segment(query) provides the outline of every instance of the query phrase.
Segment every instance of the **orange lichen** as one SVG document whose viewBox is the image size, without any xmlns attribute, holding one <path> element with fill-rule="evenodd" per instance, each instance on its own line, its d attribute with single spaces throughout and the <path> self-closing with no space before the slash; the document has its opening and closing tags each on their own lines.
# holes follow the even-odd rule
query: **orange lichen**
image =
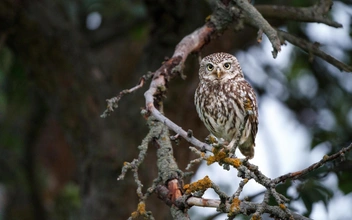
<svg viewBox="0 0 352 220">
<path fill-rule="evenodd" d="M 253 215 L 251 218 L 251 220 L 261 220 L 261 217 L 257 215 Z"/>
<path fill-rule="evenodd" d="M 235 197 L 232 201 L 231 205 L 231 209 L 232 211 L 237 210 L 240 208 L 240 204 L 241 202 L 238 197 Z"/>
<path fill-rule="evenodd" d="M 132 219 L 134 219 L 138 217 L 139 215 L 140 214 L 136 211 L 132 212 L 131 215 Z"/>
<path fill-rule="evenodd" d="M 218 148 L 214 148 L 213 151 L 214 156 L 213 154 L 213 156 L 209 156 L 207 159 L 207 165 L 210 165 L 215 162 L 222 162 L 227 156 L 226 152 Z"/>
<path fill-rule="evenodd" d="M 183 189 L 187 191 L 190 187 L 190 184 L 185 184 L 183 188 Z"/>
<path fill-rule="evenodd" d="M 133 219 L 138 217 L 140 216 L 144 216 L 146 213 L 145 204 L 144 202 L 140 202 L 137 207 L 137 210 L 131 213 L 131 216 Z"/>
<path fill-rule="evenodd" d="M 241 160 L 237 158 L 230 158 L 226 157 L 228 158 L 224 158 L 224 162 L 228 164 L 232 165 L 237 168 L 241 165 Z"/>
<path fill-rule="evenodd" d="M 286 208 L 286 206 L 285 205 L 281 203 L 280 205 L 279 203 L 279 207 L 283 210 L 287 209 Z"/>
<path fill-rule="evenodd" d="M 228 157 L 228 154 L 223 149 L 215 148 L 213 150 L 213 156 L 209 156 L 207 159 L 207 165 L 210 165 L 215 162 L 223 163 L 231 165 L 237 168 L 241 165 L 241 160 L 237 158 L 232 158 Z"/>
<path fill-rule="evenodd" d="M 126 166 L 130 163 L 128 162 L 123 162 L 123 165 Z"/>
<path fill-rule="evenodd" d="M 204 178 L 195 182 L 190 184 L 186 184 L 184 187 L 185 193 L 187 194 L 191 194 L 192 192 L 201 191 L 199 190 L 204 191 L 212 186 L 212 183 L 209 177 L 207 176 L 204 177 Z"/>
<path fill-rule="evenodd" d="M 230 211 L 228 215 L 228 216 L 232 216 L 236 211 L 240 209 L 240 204 L 241 202 L 238 197 L 235 197 L 232 201 L 230 205 Z"/>
<path fill-rule="evenodd" d="M 210 135 L 208 137 L 209 142 L 212 143 L 212 144 L 217 142 L 217 140 L 214 136 Z"/>
</svg>

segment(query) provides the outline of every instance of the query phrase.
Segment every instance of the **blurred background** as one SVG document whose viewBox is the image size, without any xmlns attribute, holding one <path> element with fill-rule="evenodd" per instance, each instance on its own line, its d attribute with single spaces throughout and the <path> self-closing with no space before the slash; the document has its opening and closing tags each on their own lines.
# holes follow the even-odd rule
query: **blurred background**
<svg viewBox="0 0 352 220">
<path fill-rule="evenodd" d="M 212 13 L 208 1 L 113 0 L 1 0 L 0 8 L 0 219 L 127 219 L 137 206 L 136 185 L 130 172 L 123 181 L 116 181 L 124 161 L 131 161 L 138 156 L 138 146 L 148 130 L 140 111 L 144 104 L 143 92 L 148 88 L 148 83 L 140 90 L 123 98 L 117 110 L 107 119 L 99 118 L 106 106 L 105 100 L 116 95 L 122 90 L 136 85 L 140 77 L 150 71 L 155 71 L 166 57 L 171 56 L 176 45 L 182 38 L 204 24 L 205 18 Z M 256 41 L 257 29 L 246 27 L 239 32 L 229 29 L 219 38 L 214 40 L 202 50 L 202 56 L 219 51 L 229 52 L 238 57 L 246 77 L 256 90 L 259 102 L 260 125 L 258 135 L 254 162 L 262 172 L 272 178 L 304 168 L 322 158 L 324 154 L 331 154 L 350 144 L 352 140 L 352 73 L 342 72 L 322 59 L 313 57 L 288 43 L 275 60 L 271 54 L 272 47 L 264 35 L 262 44 Z M 346 154 L 346 160 L 339 163 L 331 163 L 299 180 L 280 185 L 277 189 L 291 199 L 290 208 L 302 214 L 317 219 L 350 219 L 352 212 L 348 205 L 352 204 L 352 169 L 351 154 Z M 351 34 L 352 18 L 352 3 L 348 1 L 335 1 L 329 17 L 342 24 L 343 28 L 338 29 L 324 25 L 270 19 L 272 25 L 307 40 L 320 43 L 323 50 L 351 67 L 352 43 Z M 193 95 L 198 82 L 198 56 L 192 55 L 187 59 L 185 73 L 187 79 L 176 78 L 169 83 L 168 97 L 165 101 L 165 114 L 174 122 L 186 129 L 191 129 L 200 140 L 204 140 L 208 132 L 197 116 L 193 102 Z M 238 181 L 235 170 L 224 171 L 213 165 L 207 168 L 202 163 L 192 180 L 198 179 L 208 175 L 229 193 L 234 192 Z M 146 190 L 157 175 L 155 149 L 151 145 L 146 160 L 138 172 Z M 188 150 L 189 144 L 182 140 L 173 150 L 180 169 L 184 170 L 189 161 L 197 156 Z M 170 219 L 168 207 L 154 195 L 148 201 L 146 210 L 151 210 L 156 219 Z M 317 1 L 295 0 L 257 0 L 254 4 L 272 4 L 298 6 L 311 6 Z M 202 208 L 192 210 L 193 219 L 226 218 Z M 254 184 L 246 187 L 243 195 L 255 201 L 260 201 L 262 189 Z"/>
</svg>

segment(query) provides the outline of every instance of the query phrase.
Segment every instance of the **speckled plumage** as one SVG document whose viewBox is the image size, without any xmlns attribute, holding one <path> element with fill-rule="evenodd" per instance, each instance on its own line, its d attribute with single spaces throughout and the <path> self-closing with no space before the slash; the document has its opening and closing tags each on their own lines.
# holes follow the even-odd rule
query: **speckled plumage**
<svg viewBox="0 0 352 220">
<path fill-rule="evenodd" d="M 241 125 L 244 121 L 245 116 L 249 115 L 243 131 L 238 146 L 242 154 L 249 158 L 253 158 L 254 154 L 255 139 L 258 127 L 258 114 L 256 96 L 253 89 L 250 85 L 244 78 L 241 68 L 237 60 L 233 55 L 225 53 L 215 53 L 203 58 L 200 64 L 199 75 L 200 82 L 196 90 L 194 99 L 197 111 L 200 118 L 204 123 L 208 130 L 217 138 L 222 138 L 229 143 L 228 147 L 234 147 L 236 137 Z"/>
</svg>

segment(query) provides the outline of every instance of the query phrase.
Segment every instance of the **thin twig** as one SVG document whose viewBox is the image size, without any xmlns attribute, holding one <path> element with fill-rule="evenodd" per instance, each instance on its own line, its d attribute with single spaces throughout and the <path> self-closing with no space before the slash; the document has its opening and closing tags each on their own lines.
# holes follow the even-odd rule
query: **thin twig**
<svg viewBox="0 0 352 220">
<path fill-rule="evenodd" d="M 141 151 L 139 151 L 138 159 L 135 159 L 131 162 L 125 162 L 122 168 L 122 169 L 121 173 L 117 179 L 119 182 L 119 180 L 123 180 L 128 170 L 133 170 L 131 171 L 137 172 L 138 168 L 142 163 L 143 162 L 147 152 L 148 148 L 148 143 L 152 140 L 153 136 L 152 137 L 153 131 L 154 130 L 150 130 L 148 134 L 146 136 L 142 141 L 141 145 L 137 148 Z M 139 178 L 135 179 L 137 181 L 138 179 Z"/>
<path fill-rule="evenodd" d="M 236 197 L 239 197 L 245 185 L 248 183 L 249 179 L 246 179 L 246 178 L 242 180 L 239 184 L 239 186 L 235 193 L 233 194 L 232 199 Z"/>
<path fill-rule="evenodd" d="M 115 97 L 106 100 L 107 102 L 107 108 L 100 117 L 105 118 L 111 114 L 114 110 L 118 108 L 118 103 L 123 96 L 127 94 L 129 94 L 137 90 L 143 86 L 146 80 L 148 80 L 153 74 L 154 73 L 150 72 L 149 73 L 141 77 L 137 85 L 129 89 L 126 89 L 122 91 Z"/>
<path fill-rule="evenodd" d="M 199 158 L 197 158 L 193 160 L 191 160 L 185 169 L 188 170 L 195 164 L 199 163 L 204 160 L 205 160 L 206 156 L 204 152 L 202 152 L 196 148 L 191 146 L 192 147 L 189 147 L 190 150 L 195 153 L 199 155 Z"/>
<path fill-rule="evenodd" d="M 319 162 L 315 163 L 308 167 L 302 170 L 295 172 L 286 174 L 276 178 L 271 181 L 275 184 L 278 184 L 287 180 L 294 180 L 299 178 L 314 170 L 318 169 L 326 163 L 330 161 L 335 160 L 339 158 L 343 158 L 345 154 L 351 150 L 352 148 L 352 143 L 347 147 L 343 148 L 338 152 L 330 156 L 325 155 Z"/>
</svg>

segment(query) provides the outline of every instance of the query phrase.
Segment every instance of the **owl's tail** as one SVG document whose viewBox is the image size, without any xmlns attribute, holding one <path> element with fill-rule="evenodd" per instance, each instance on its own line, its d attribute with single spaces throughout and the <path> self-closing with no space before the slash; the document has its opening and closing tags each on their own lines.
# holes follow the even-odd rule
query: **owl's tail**
<svg viewBox="0 0 352 220">
<path fill-rule="evenodd" d="M 251 134 L 248 138 L 243 144 L 239 145 L 239 149 L 243 155 L 247 157 L 248 159 L 252 159 L 254 156 L 254 148 L 255 146 L 254 139 Z"/>
</svg>

